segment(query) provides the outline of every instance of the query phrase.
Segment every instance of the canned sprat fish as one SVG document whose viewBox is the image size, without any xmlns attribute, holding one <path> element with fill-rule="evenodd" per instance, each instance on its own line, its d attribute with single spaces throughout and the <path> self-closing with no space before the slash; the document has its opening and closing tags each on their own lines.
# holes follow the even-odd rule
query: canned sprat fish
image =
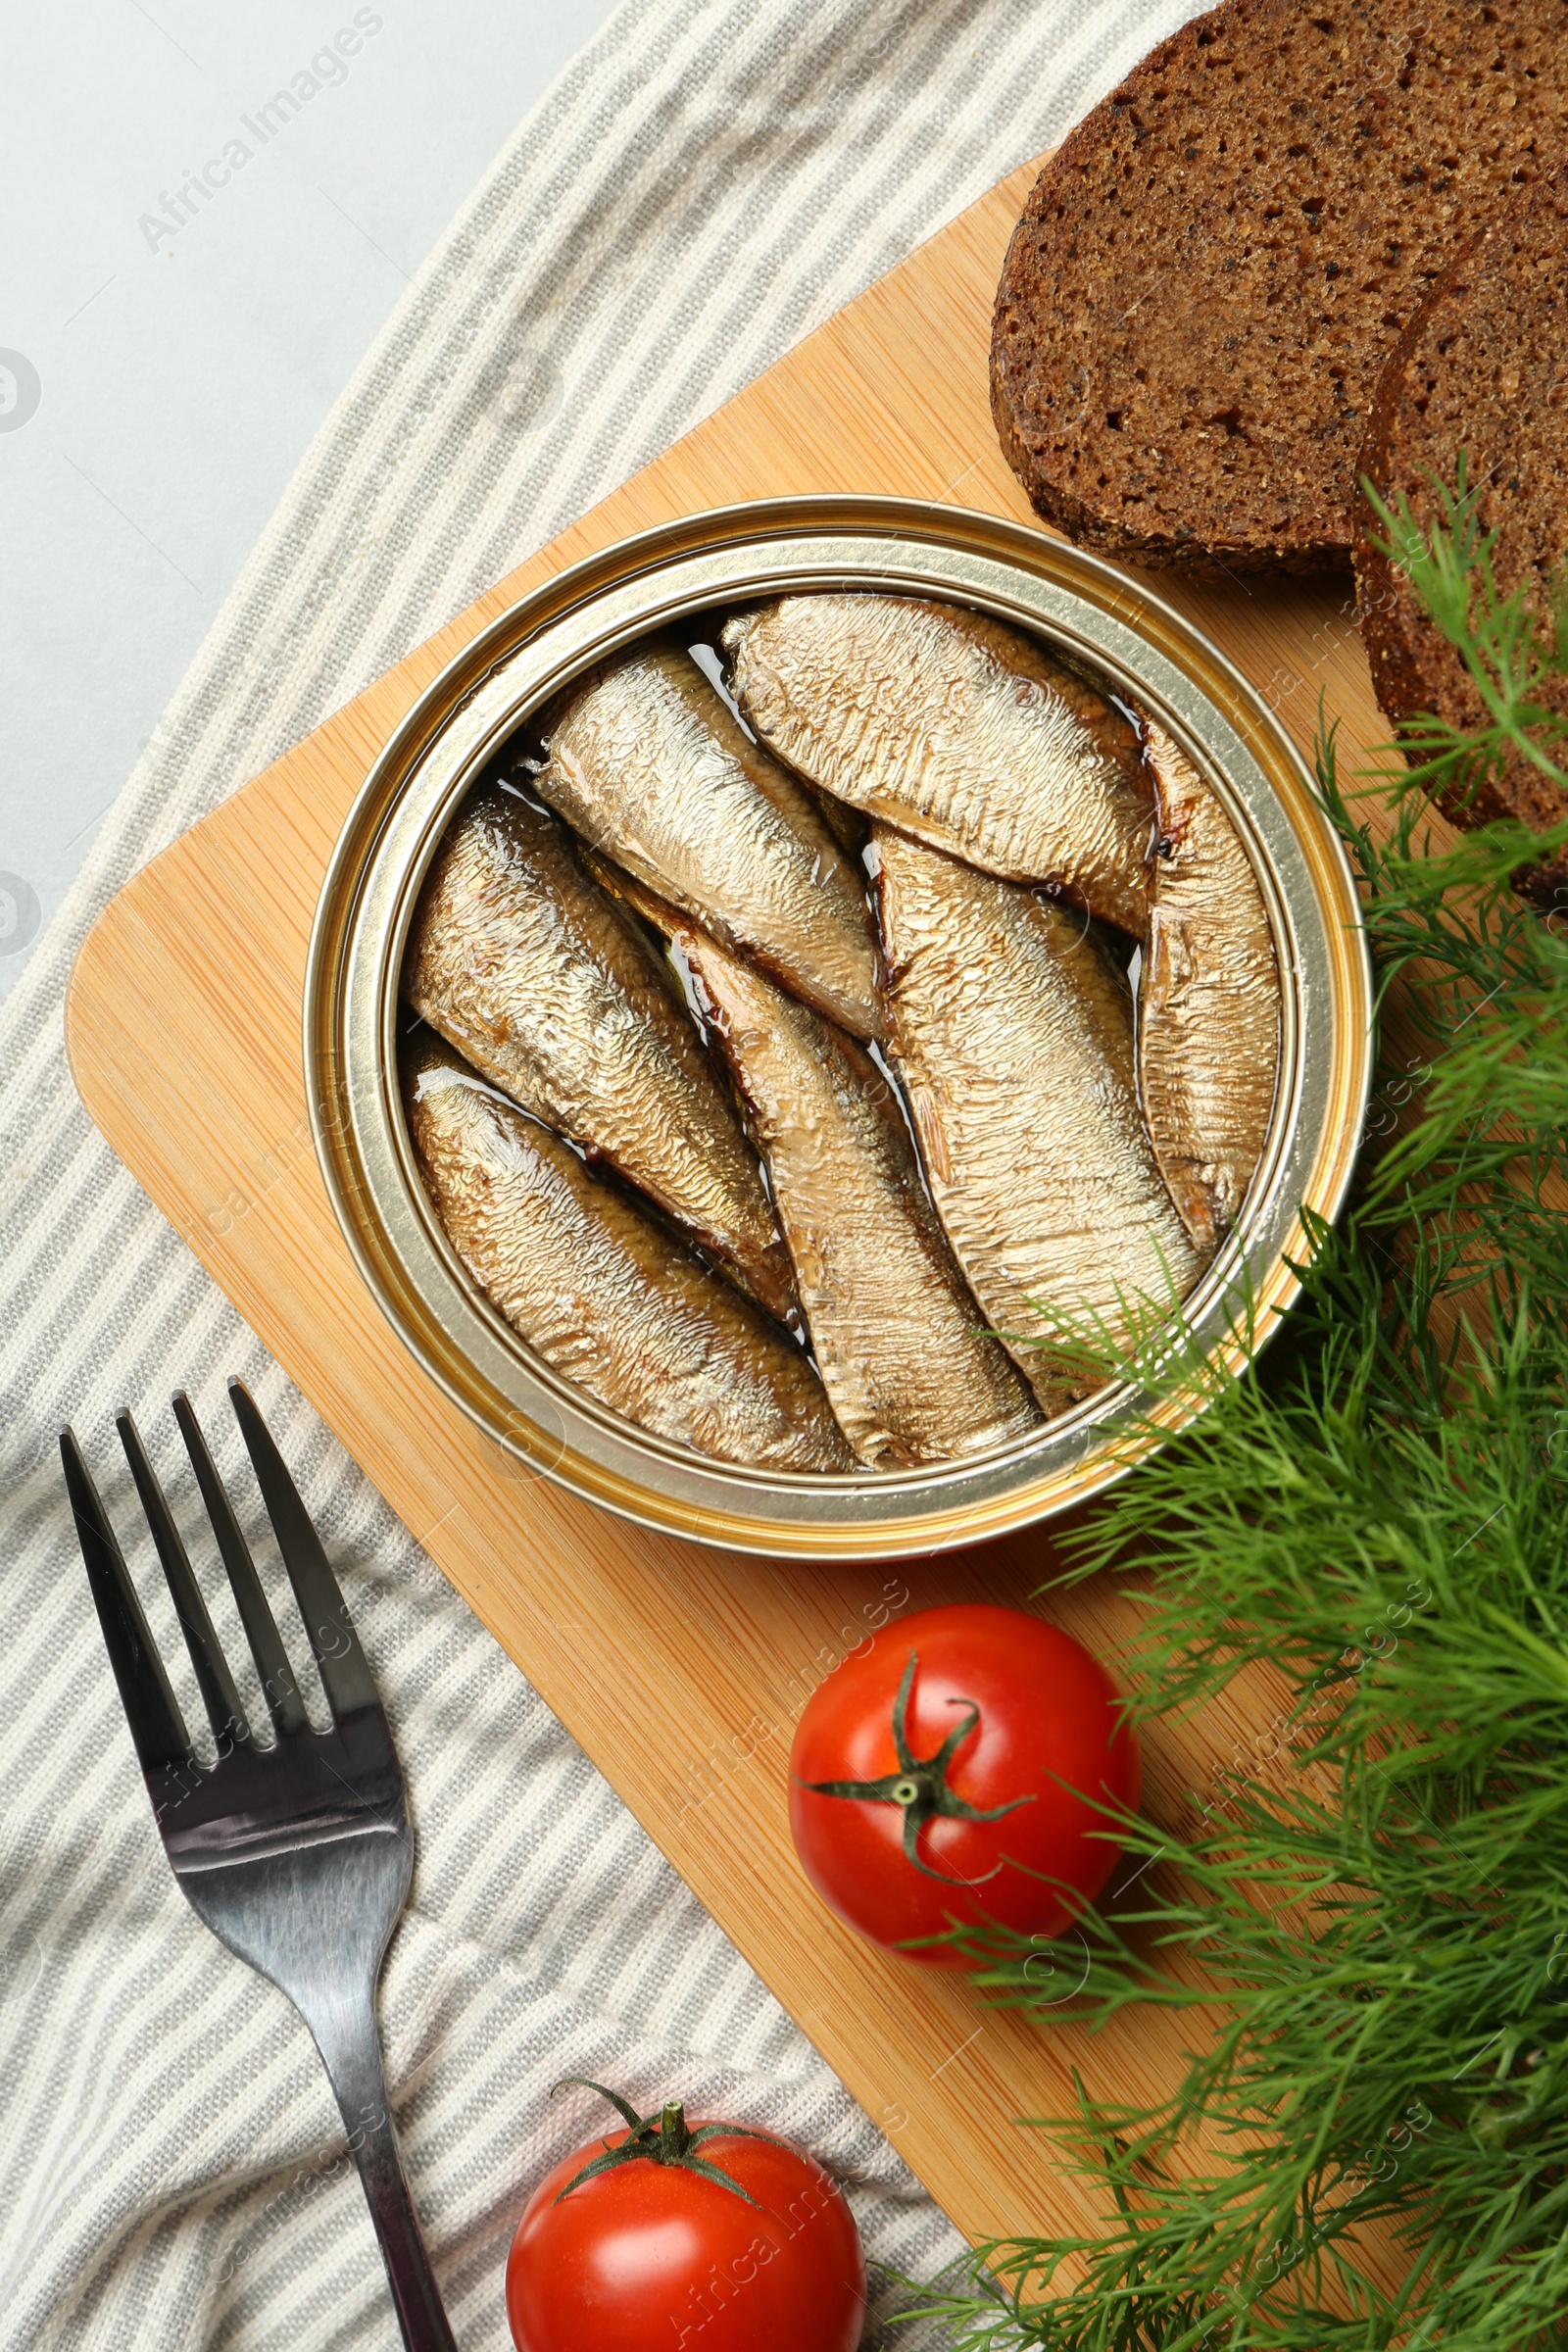
<svg viewBox="0 0 1568 2352">
<path fill-rule="evenodd" d="M 790 501 L 697 516 L 607 551 L 508 612 L 421 699 L 379 759 L 343 832 L 318 909 L 306 993 L 306 1066 L 318 1146 L 333 1208 L 381 1305 L 423 1367 L 520 1465 L 646 1525 L 758 1552 L 850 1556 L 935 1548 L 999 1533 L 1082 1500 L 1194 1414 L 1210 1380 L 1159 1387 L 1088 1374 L 1053 1302 L 1095 1310 L 1102 1335 L 1166 1283 L 1189 1359 L 1234 1373 L 1294 1298 L 1304 1209 L 1332 1218 L 1348 1181 L 1369 1078 L 1371 987 L 1348 867 L 1299 759 L 1264 706 L 1209 643 L 1147 590 L 1080 552 L 1000 519 L 900 501 Z M 483 1002 L 485 859 L 505 853 L 513 885 L 553 858 L 571 874 L 574 971 L 626 997 L 662 942 L 686 987 L 692 1021 L 655 980 L 619 1108 L 590 1022 L 571 1053 Z M 499 1171 L 552 1205 L 537 1244 L 559 1250 L 574 1217 L 611 1268 L 567 1347 L 537 1303 L 560 1275 L 493 1222 Z M 662 1301 L 672 1281 L 712 1360 L 697 1406 L 662 1358 Z M 1189 951 L 1211 957 L 1229 1032 L 1196 1057 L 1181 1029 Z M 986 942 L 1004 938 L 1013 998 L 993 989 L 962 1035 L 950 1013 Z M 1022 1223 L 1076 1231 L 1072 1255 L 1019 1260 L 1007 1224 L 1015 1196 Z M 1074 1183 L 1092 1104 L 1099 1226 L 1050 1192 Z M 680 1103 L 679 1143 L 635 1112 L 653 1089 Z M 994 1106 L 982 1134 L 966 1068 Z"/>
</svg>

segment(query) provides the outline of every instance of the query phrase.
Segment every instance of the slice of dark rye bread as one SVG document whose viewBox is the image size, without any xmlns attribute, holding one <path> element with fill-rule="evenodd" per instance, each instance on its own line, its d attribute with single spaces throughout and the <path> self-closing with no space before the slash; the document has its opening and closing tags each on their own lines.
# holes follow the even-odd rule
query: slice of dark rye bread
<svg viewBox="0 0 1568 2352">
<path fill-rule="evenodd" d="M 1476 522 L 1496 537 L 1492 563 L 1499 589 L 1523 587 L 1537 615 L 1549 612 L 1552 586 L 1568 556 L 1568 167 L 1546 174 L 1520 195 L 1428 294 L 1379 381 L 1362 455 L 1363 471 L 1387 506 L 1402 493 L 1423 529 L 1441 515 L 1432 478 L 1453 485 L 1464 453 Z M 1357 500 L 1355 561 L 1363 628 L 1380 705 L 1396 721 L 1430 710 L 1468 731 L 1486 722 L 1482 698 L 1457 654 L 1418 606 L 1407 572 L 1380 546 L 1385 534 L 1368 501 Z M 1540 831 L 1568 817 L 1568 796 L 1517 754 L 1451 814 L 1470 824 L 1511 814 Z M 1568 851 L 1531 868 L 1520 880 L 1533 899 L 1568 907 Z M 1568 678 L 1548 678 L 1542 700 L 1568 719 Z M 1544 747 L 1559 765 L 1568 764 L 1568 743 Z"/>
<path fill-rule="evenodd" d="M 993 407 L 1004 450 L 1040 514 L 1078 540 L 1110 556 L 1144 563 L 1320 570 L 1348 561 L 1358 454 L 1376 379 L 1422 297 L 1518 184 L 1568 153 L 1568 0 L 1227 0 L 1163 43 L 1076 128 L 1042 172 L 1010 244 L 996 303 L 991 373 Z"/>
</svg>

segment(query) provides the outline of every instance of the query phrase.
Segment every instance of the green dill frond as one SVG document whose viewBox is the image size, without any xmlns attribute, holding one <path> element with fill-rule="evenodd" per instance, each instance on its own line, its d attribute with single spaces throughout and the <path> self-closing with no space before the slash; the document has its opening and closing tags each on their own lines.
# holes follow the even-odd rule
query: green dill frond
<svg viewBox="0 0 1568 2352">
<path fill-rule="evenodd" d="M 1185 1835 L 1138 1822 L 1103 1912 L 1047 1950 L 1004 1933 L 959 1933 L 989 1996 L 1049 2017 L 1059 1983 L 1077 1983 L 1072 2013 L 1097 2024 L 1145 2001 L 1186 2012 L 1195 2055 L 1162 2108 L 1119 2112 L 1080 2091 L 1077 2112 L 1040 2122 L 1098 2195 L 1104 2228 L 1096 2237 L 1038 2236 L 980 2249 L 971 2272 L 920 2299 L 960 2352 L 1050 2346 L 1052 2352 L 1372 2352 L 1402 2345 L 1493 2352 L 1568 2343 L 1568 922 L 1530 911 L 1509 879 L 1555 842 L 1501 823 L 1446 844 L 1426 797 L 1461 802 L 1493 761 L 1519 755 L 1568 786 L 1568 727 L 1541 699 L 1544 678 L 1568 673 L 1568 607 L 1537 627 L 1518 597 L 1501 596 L 1462 478 L 1429 535 L 1402 510 L 1382 514 L 1390 544 L 1480 687 L 1489 724 L 1470 740 L 1433 724 L 1416 735 L 1423 764 L 1347 793 L 1331 737 L 1319 744 L 1320 786 L 1359 871 L 1384 1025 L 1369 1150 L 1341 1224 L 1313 1232 L 1302 1296 L 1268 1353 L 1105 1500 L 1075 1535 L 1067 1574 L 1136 1576 L 1142 1605 L 1137 1708 L 1146 1718 L 1201 1706 L 1256 1661 L 1283 1675 L 1288 1701 L 1254 1756 L 1222 1775 Z M 1374 2264 L 1359 2239 L 1371 2223 L 1383 2248 Z"/>
</svg>

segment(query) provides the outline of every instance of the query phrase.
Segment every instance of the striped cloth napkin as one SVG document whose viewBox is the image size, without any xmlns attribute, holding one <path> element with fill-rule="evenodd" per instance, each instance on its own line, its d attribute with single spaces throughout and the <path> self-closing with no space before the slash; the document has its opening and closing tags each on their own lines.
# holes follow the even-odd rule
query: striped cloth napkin
<svg viewBox="0 0 1568 2352">
<path fill-rule="evenodd" d="M 0 1523 L 7 1600 L 0 1690 L 7 1740 L 0 1847 L 0 2352 L 391 2347 L 397 2340 L 377 2251 L 322 2070 L 294 2012 L 198 1925 L 166 1868 L 94 1620 L 59 1475 L 55 1433 L 69 1417 L 104 1473 L 108 1507 L 128 1538 L 137 1523 L 109 1417 L 127 1398 L 193 1537 L 200 1520 L 165 1400 L 189 1385 L 237 1494 L 246 1492 L 221 1382 L 233 1370 L 253 1384 L 350 1594 L 407 1769 L 419 1847 L 415 1892 L 382 1981 L 388 2070 L 417 2199 L 461 2345 L 502 2351 L 504 2249 L 529 2183 L 601 2119 L 549 2087 L 566 2073 L 606 2079 L 645 2105 L 665 2093 L 799 2138 L 845 2179 L 873 2258 L 926 2276 L 959 2251 L 956 2232 L 286 1380 L 86 1121 L 65 1065 L 61 1003 L 74 952 L 98 909 L 146 858 L 792 345 L 1007 171 L 1054 140 L 1192 8 L 1180 0 L 628 0 L 521 125 L 428 261 L 321 430 L 0 1018 Z M 141 1547 L 132 1556 L 168 1657 L 184 1665 L 167 1601 Z M 260 1502 L 246 1530 L 265 1557 Z"/>
</svg>

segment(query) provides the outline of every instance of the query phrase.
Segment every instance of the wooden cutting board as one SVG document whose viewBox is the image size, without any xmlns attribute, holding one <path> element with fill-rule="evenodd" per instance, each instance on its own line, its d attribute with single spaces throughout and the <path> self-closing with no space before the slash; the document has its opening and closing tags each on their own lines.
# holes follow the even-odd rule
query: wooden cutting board
<svg viewBox="0 0 1568 2352">
<path fill-rule="evenodd" d="M 1023 1603 L 1054 1568 L 1051 1540 L 1037 1531 L 987 1551 L 886 1568 L 766 1563 L 664 1541 L 614 1521 L 536 1481 L 474 1430 L 414 1365 L 365 1291 L 330 1212 L 312 1153 L 301 1076 L 301 985 L 316 900 L 336 835 L 374 756 L 416 697 L 470 637 L 534 584 L 614 540 L 684 514 L 757 497 L 832 492 L 892 493 L 1030 516 L 995 440 L 986 397 L 989 312 L 1004 247 L 1036 167 L 1022 169 L 156 859 L 109 906 L 80 952 L 67 1006 L 71 1062 L 84 1102 L 104 1133 L 253 1327 L 951 2216 L 969 2236 L 1096 2229 L 1098 2214 L 1050 2134 L 1014 2121 L 1068 2111 L 1073 2068 L 1100 2093 L 1145 2099 L 1169 2084 L 1187 2029 L 1170 2017 L 1130 2013 L 1099 2036 L 1056 2017 L 1035 2026 L 984 2005 L 964 1980 L 875 1954 L 827 1915 L 804 1883 L 787 1837 L 784 1777 L 792 1726 L 810 1687 L 873 1627 L 920 1605 L 973 1595 Z M 1166 577 L 1158 584 L 1256 683 L 1309 752 L 1319 705 L 1340 723 L 1343 769 L 1384 735 L 1352 615 L 1349 584 L 1264 579 L 1199 587 Z M 1188 1820 L 1223 1766 L 1268 1745 L 1281 1694 L 1257 1675 L 1192 1726 L 1150 1733 L 1148 1806 L 1160 1821 Z M 1133 1610 L 1104 1584 L 1037 1605 L 1110 1654 L 1130 1641 Z"/>
</svg>

